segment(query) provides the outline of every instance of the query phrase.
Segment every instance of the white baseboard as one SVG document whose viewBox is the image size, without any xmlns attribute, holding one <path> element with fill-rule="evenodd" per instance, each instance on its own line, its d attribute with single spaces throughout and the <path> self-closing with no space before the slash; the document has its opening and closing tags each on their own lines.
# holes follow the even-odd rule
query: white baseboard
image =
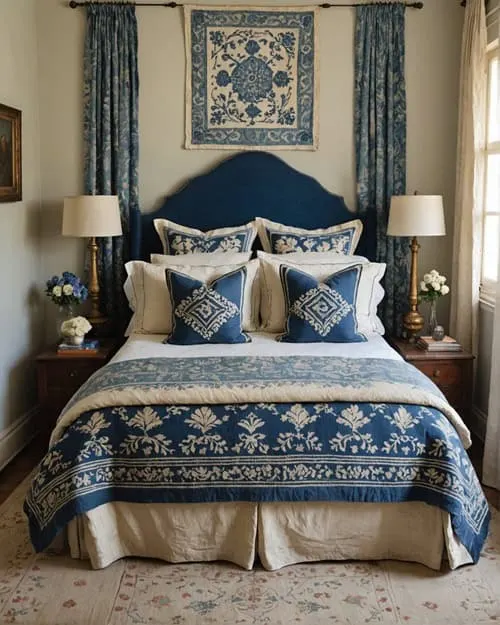
<svg viewBox="0 0 500 625">
<path fill-rule="evenodd" d="M 486 437 L 486 433 L 487 415 L 481 410 L 477 407 L 473 405 L 472 411 L 471 418 L 471 425 L 470 429 L 483 443 Z"/>
<path fill-rule="evenodd" d="M 0 433 L 0 471 L 32 440 L 37 432 L 37 422 L 36 417 L 39 410 L 38 406 L 35 407 L 16 420 L 16 421 Z"/>
</svg>

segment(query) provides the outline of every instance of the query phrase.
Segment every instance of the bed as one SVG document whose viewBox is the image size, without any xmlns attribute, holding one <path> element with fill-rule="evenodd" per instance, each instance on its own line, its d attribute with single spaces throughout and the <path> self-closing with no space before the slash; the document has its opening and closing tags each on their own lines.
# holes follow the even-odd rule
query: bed
<svg viewBox="0 0 500 625">
<path fill-rule="evenodd" d="M 431 381 L 407 363 L 377 333 L 360 343 L 289 343 L 276 341 L 273 332 L 251 332 L 251 342 L 227 345 L 167 345 L 163 334 L 132 334 L 113 360 L 79 390 L 62 412 L 51 438 L 51 447 L 41 463 L 25 503 L 32 541 L 39 552 L 63 535 L 74 558 L 88 558 L 94 568 L 102 568 L 124 556 L 158 557 L 170 562 L 227 560 L 250 570 L 257 557 L 265 568 L 274 569 L 298 562 L 331 559 L 395 559 L 419 562 L 437 570 L 445 557 L 450 568 L 477 561 L 488 530 L 489 508 L 465 449 L 471 442 L 466 426 Z M 235 156 L 185 186 L 153 214 L 136 221 L 133 248 L 137 259 L 162 251 L 152 219 L 166 218 L 202 230 L 239 225 L 260 216 L 305 228 L 323 228 L 353 219 L 341 198 L 325 191 L 315 180 L 296 171 L 275 157 L 261 152 Z M 366 221 L 358 252 L 373 258 L 373 227 Z"/>
</svg>

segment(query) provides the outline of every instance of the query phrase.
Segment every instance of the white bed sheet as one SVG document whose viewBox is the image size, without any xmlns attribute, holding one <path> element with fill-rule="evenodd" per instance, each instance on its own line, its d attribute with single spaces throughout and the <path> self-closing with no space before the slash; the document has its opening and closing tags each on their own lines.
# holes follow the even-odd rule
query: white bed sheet
<svg viewBox="0 0 500 625">
<path fill-rule="evenodd" d="M 370 336 L 367 342 L 357 343 L 282 343 L 275 340 L 277 334 L 262 332 L 249 333 L 252 339 L 251 343 L 237 344 L 208 344 L 189 346 L 163 344 L 166 335 L 157 335 L 133 333 L 115 355 L 111 362 L 116 362 L 140 358 L 164 357 L 171 358 L 209 357 L 220 356 L 232 357 L 245 356 L 315 356 L 355 358 L 379 358 L 401 360 L 401 356 L 379 335 Z"/>
</svg>

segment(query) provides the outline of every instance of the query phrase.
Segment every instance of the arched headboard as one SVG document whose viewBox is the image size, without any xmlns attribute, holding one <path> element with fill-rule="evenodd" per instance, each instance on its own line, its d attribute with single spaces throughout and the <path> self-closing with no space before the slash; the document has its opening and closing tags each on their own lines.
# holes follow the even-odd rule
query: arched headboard
<svg viewBox="0 0 500 625">
<path fill-rule="evenodd" d="M 166 218 L 183 225 L 203 230 L 244 224 L 259 216 L 288 225 L 310 229 L 326 227 L 354 219 L 356 215 L 349 211 L 342 197 L 329 192 L 315 179 L 296 170 L 274 155 L 263 152 L 243 152 L 224 160 L 209 172 L 192 179 L 178 192 L 168 197 L 156 212 L 134 215 L 131 227 L 131 258 L 149 260 L 150 253 L 162 251 L 159 238 L 153 226 L 153 219 Z M 356 253 L 365 255 L 373 259 L 374 229 L 364 219 L 364 232 Z"/>
</svg>

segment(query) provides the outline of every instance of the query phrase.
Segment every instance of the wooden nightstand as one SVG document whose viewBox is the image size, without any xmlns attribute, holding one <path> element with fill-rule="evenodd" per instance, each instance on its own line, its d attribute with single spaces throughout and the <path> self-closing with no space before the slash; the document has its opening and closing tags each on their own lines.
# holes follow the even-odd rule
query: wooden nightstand
<svg viewBox="0 0 500 625">
<path fill-rule="evenodd" d="M 450 403 L 465 421 L 469 421 L 472 406 L 473 364 L 474 356 L 466 351 L 454 352 L 429 352 L 419 348 L 401 339 L 389 338 L 388 342 L 405 360 L 416 367 L 426 375 L 439 387 Z"/>
<path fill-rule="evenodd" d="M 112 339 L 101 339 L 98 353 L 89 354 L 81 351 L 78 355 L 64 356 L 57 355 L 56 346 L 47 349 L 36 357 L 36 365 L 38 388 L 38 397 L 41 408 L 44 413 L 48 426 L 52 426 L 62 409 L 76 391 L 93 373 L 109 361 L 120 345 L 120 341 Z"/>
</svg>

